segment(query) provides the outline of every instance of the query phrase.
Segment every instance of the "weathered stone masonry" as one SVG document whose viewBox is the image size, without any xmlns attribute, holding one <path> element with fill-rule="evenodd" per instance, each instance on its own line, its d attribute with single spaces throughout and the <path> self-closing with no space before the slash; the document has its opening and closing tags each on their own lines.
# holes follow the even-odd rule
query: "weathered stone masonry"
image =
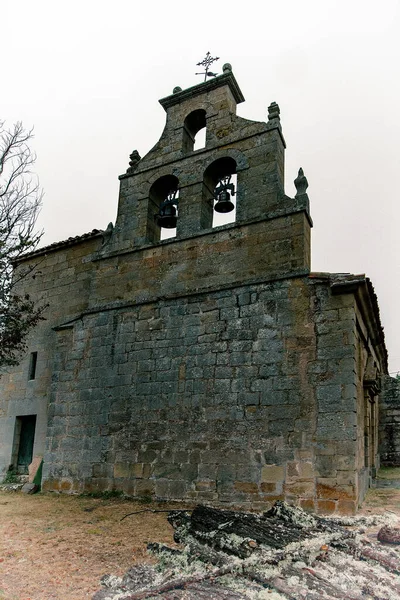
<svg viewBox="0 0 400 600">
<path fill-rule="evenodd" d="M 351 504 L 358 482 L 349 475 L 349 466 L 356 473 L 354 440 L 355 428 L 354 320 L 340 326 L 339 313 L 347 310 L 347 298 L 330 298 L 320 283 L 296 279 L 218 292 L 211 294 L 88 316 L 72 329 L 61 331 L 57 370 L 49 413 L 49 486 L 64 489 L 107 489 L 113 485 L 131 494 L 161 497 L 260 503 L 283 497 L 298 499 L 307 507 L 347 509 Z M 316 350 L 317 327 L 312 318 L 317 319 L 326 333 L 320 337 L 320 349 Z M 90 390 L 79 391 L 82 383 L 90 384 Z M 340 370 L 341 378 L 333 376 Z M 338 337 L 343 343 L 337 348 Z"/>
<path fill-rule="evenodd" d="M 379 433 L 380 439 L 381 464 L 387 466 L 400 466 L 400 379 L 394 378 L 388 376 L 383 379 L 383 397 L 379 407 L 380 415 L 380 429 Z"/>
<path fill-rule="evenodd" d="M 158 144 L 142 160 L 132 152 L 130 169 L 122 176 L 116 227 L 59 243 L 27 256 L 23 263 L 40 264 L 28 292 L 49 302 L 48 318 L 32 333 L 28 355 L 21 365 L 1 378 L 0 425 L 3 433 L 0 458 L 3 471 L 14 461 L 18 448 L 14 424 L 24 415 L 38 415 L 33 456 L 44 455 L 43 489 L 71 492 L 120 489 L 133 496 L 217 502 L 264 507 L 280 497 L 319 512 L 355 512 L 379 463 L 376 408 L 381 374 L 387 372 L 387 358 L 375 295 L 366 277 L 310 273 L 310 219 L 306 180 L 301 174 L 296 181 L 297 195 L 290 199 L 283 190 L 284 148 L 278 105 L 270 105 L 268 123 L 250 122 L 236 115 L 236 104 L 244 99 L 229 67 L 222 76 L 160 100 L 167 113 L 167 124 Z M 213 190 L 220 177 L 237 174 L 236 222 L 212 228 Z M 171 187 L 179 191 L 177 234 L 171 239 L 160 242 L 160 229 L 153 217 Z M 207 127 L 206 148 L 193 152 L 193 138 L 202 125 Z M 37 378 L 27 382 L 29 353 L 38 351 Z"/>
</svg>

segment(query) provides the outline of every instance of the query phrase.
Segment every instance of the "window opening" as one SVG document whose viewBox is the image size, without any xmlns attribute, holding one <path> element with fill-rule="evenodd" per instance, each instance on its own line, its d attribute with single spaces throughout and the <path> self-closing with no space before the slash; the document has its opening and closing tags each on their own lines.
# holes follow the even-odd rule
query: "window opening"
<svg viewBox="0 0 400 600">
<path fill-rule="evenodd" d="M 183 143 L 182 148 L 184 153 L 188 153 L 205 147 L 206 143 L 206 111 L 203 109 L 199 109 L 190 113 L 185 119 L 183 127 Z"/>
<path fill-rule="evenodd" d="M 30 355 L 28 378 L 30 380 L 34 380 L 36 375 L 37 357 L 37 352 L 32 352 Z"/>
<path fill-rule="evenodd" d="M 13 463 L 16 468 L 18 474 L 28 474 L 28 468 L 32 461 L 36 423 L 36 415 L 29 415 L 25 416 L 16 417 L 14 440 L 14 458 Z"/>
<path fill-rule="evenodd" d="M 232 174 L 231 178 L 230 183 L 234 185 L 235 193 L 234 197 L 231 195 L 230 199 L 233 204 L 233 211 L 225 213 L 218 212 L 214 209 L 213 216 L 213 222 L 212 226 L 215 227 L 223 225 L 230 223 L 235 222 L 236 218 L 236 205 L 237 183 L 237 174 Z M 216 203 L 214 202 L 214 208 Z"/>
<path fill-rule="evenodd" d="M 230 223 L 235 222 L 236 218 L 237 177 L 236 170 L 236 161 L 229 157 L 224 157 L 209 165 L 204 174 L 203 189 L 203 193 L 209 198 L 212 203 L 213 208 L 212 215 L 212 227 L 216 227 Z M 218 199 L 225 204 L 225 208 L 230 212 L 220 212 L 215 209 Z M 222 198 L 217 192 L 224 191 L 224 194 Z M 224 182 L 227 184 L 224 190 Z"/>
<path fill-rule="evenodd" d="M 148 216 L 147 219 L 147 238 L 152 242 L 156 242 L 164 239 L 168 239 L 176 236 L 176 224 L 178 217 L 178 201 L 179 193 L 178 186 L 179 182 L 176 176 L 171 175 L 167 175 L 158 179 L 151 187 L 149 191 Z"/>
<path fill-rule="evenodd" d="M 176 226 L 174 227 L 160 227 L 160 240 L 164 240 L 169 239 L 176 237 L 177 230 Z M 168 198 L 169 198 L 172 204 L 172 212 L 174 213 L 175 221 L 176 222 L 178 218 L 179 214 L 179 210 L 177 204 L 179 197 L 179 190 L 175 190 L 177 191 L 171 193 Z M 168 209 L 168 204 L 167 207 Z M 174 211 L 173 209 L 174 206 Z"/>
<path fill-rule="evenodd" d="M 205 148 L 206 144 L 206 127 L 205 127 L 198 131 L 198 132 L 195 137 L 194 142 L 193 151 L 199 150 L 200 149 Z"/>
</svg>

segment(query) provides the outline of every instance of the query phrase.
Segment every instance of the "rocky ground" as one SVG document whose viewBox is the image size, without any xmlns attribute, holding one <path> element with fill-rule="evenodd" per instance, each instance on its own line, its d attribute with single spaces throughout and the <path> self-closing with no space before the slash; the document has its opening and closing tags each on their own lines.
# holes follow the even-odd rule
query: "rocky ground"
<svg viewBox="0 0 400 600">
<path fill-rule="evenodd" d="M 177 509 L 176 505 L 154 504 L 141 504 L 117 498 L 93 498 L 47 494 L 24 495 L 20 493 L 0 491 L 0 600 L 81 600 L 92 597 L 100 587 L 100 579 L 106 572 L 120 577 L 134 564 L 155 561 L 147 555 L 147 543 L 156 542 L 174 547 L 173 530 L 167 520 L 167 512 L 149 512 L 161 510 Z M 380 487 L 370 491 L 361 513 L 366 515 L 390 513 L 400 516 L 400 469 L 381 471 Z M 367 533 L 372 539 L 376 536 L 379 526 L 369 528 Z M 135 513 L 125 518 L 128 513 Z"/>
<path fill-rule="evenodd" d="M 357 600 L 393 600 L 400 597 L 400 535 L 399 518 L 389 511 L 382 515 L 347 517 L 316 517 L 283 502 L 276 502 L 270 511 L 258 514 L 217 509 L 199 505 L 192 511 L 174 510 L 167 517 L 175 531 L 174 539 L 182 545 L 179 550 L 155 542 L 148 547 L 158 559 L 157 565 L 134 565 L 122 578 L 109 575 L 102 579 L 103 588 L 94 595 L 93 600 L 223 600 Z M 369 526 L 380 526 L 378 538 L 369 532 Z"/>
</svg>

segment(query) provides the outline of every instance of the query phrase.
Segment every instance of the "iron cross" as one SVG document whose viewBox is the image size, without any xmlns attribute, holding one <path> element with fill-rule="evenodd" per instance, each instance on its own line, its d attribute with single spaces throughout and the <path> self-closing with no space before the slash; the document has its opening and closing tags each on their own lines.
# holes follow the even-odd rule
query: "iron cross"
<svg viewBox="0 0 400 600">
<path fill-rule="evenodd" d="M 196 75 L 204 75 L 205 77 L 204 81 L 206 81 L 208 76 L 209 77 L 216 77 L 218 73 L 209 72 L 209 68 L 211 64 L 215 61 L 219 60 L 219 57 L 211 57 L 210 52 L 207 52 L 206 56 L 201 62 L 197 63 L 197 66 L 204 66 L 205 68 L 205 72 L 200 73 L 196 73 Z"/>
</svg>

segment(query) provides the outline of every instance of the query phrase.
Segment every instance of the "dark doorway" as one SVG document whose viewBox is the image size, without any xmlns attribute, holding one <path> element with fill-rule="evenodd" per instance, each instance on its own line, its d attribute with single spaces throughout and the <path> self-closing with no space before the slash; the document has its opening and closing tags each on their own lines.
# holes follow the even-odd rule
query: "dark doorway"
<svg viewBox="0 0 400 600">
<path fill-rule="evenodd" d="M 17 417 L 17 429 L 16 433 L 18 436 L 18 428 L 19 430 L 18 456 L 17 459 L 17 472 L 20 474 L 28 474 L 28 465 L 32 462 L 36 420 L 36 415 L 25 416 Z"/>
</svg>

